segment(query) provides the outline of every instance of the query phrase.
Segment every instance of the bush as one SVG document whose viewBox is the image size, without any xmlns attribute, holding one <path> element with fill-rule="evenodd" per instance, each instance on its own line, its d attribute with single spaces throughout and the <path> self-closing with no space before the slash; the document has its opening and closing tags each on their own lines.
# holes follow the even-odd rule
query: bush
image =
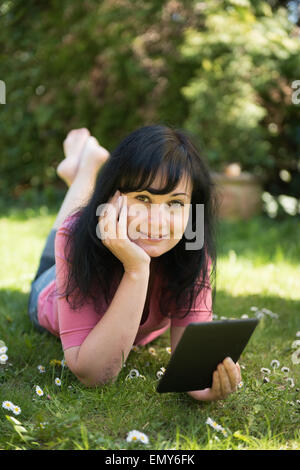
<svg viewBox="0 0 300 470">
<path fill-rule="evenodd" d="M 140 0 L 86 0 L 82 2 L 44 2 L 13 0 L 1 3 L 0 11 L 2 25 L 0 37 L 3 48 L 0 77 L 6 84 L 6 104 L 0 107 L 2 134 L 0 145 L 0 184 L 5 192 L 17 198 L 25 188 L 32 187 L 39 190 L 58 182 L 55 168 L 63 157 L 62 142 L 70 128 L 88 127 L 104 147 L 112 150 L 126 134 L 140 126 L 158 122 L 185 128 L 192 133 L 205 152 L 212 167 L 219 170 L 228 162 L 240 160 L 244 169 L 268 175 L 267 184 L 276 184 L 279 170 L 284 168 L 298 175 L 297 161 L 300 148 L 300 129 L 295 116 L 300 107 L 291 103 L 291 85 L 300 60 L 298 39 L 292 36 L 293 25 L 287 18 L 286 9 L 279 9 L 273 13 L 266 2 L 237 0 L 215 2 L 211 0 L 205 2 L 154 0 L 145 3 Z M 296 185 L 292 192 L 299 191 L 300 185 Z"/>
</svg>

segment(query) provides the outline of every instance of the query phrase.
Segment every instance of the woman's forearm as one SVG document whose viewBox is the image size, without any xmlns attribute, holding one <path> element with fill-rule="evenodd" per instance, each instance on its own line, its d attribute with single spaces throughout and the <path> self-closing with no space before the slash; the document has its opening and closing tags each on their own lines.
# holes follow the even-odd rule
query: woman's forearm
<svg viewBox="0 0 300 470">
<path fill-rule="evenodd" d="M 103 383 L 116 378 L 122 367 L 122 363 L 126 361 L 136 336 L 139 326 L 146 298 L 149 279 L 149 267 L 147 266 L 138 272 L 132 273 L 125 272 L 112 301 L 108 309 L 102 318 L 88 335 L 82 344 L 79 350 L 76 363 L 76 374 L 81 381 L 87 385 L 92 386 Z"/>
</svg>

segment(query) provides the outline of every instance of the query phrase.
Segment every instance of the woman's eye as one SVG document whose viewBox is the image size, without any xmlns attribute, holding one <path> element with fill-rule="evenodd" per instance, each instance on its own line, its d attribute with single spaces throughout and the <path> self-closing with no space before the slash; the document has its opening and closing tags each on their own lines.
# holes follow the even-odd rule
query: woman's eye
<svg viewBox="0 0 300 470">
<path fill-rule="evenodd" d="M 171 201 L 172 204 L 175 205 L 173 204 L 179 205 L 183 207 L 185 205 L 180 201 Z M 146 196 L 137 196 L 137 199 L 139 200 L 138 198 L 143 198 L 150 199 Z"/>
</svg>

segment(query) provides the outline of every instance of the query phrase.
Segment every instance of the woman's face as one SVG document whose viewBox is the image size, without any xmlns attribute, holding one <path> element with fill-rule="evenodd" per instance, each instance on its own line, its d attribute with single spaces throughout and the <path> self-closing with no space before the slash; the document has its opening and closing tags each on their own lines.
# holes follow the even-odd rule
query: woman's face
<svg viewBox="0 0 300 470">
<path fill-rule="evenodd" d="M 172 249 L 181 239 L 188 223 L 192 189 L 192 185 L 190 180 L 186 178 L 181 180 L 176 188 L 170 194 L 154 195 L 147 191 L 123 193 L 126 198 L 127 208 L 127 232 L 128 238 L 139 246 L 143 248 L 150 257 L 157 257 Z M 157 178 L 150 188 L 159 189 Z"/>
</svg>

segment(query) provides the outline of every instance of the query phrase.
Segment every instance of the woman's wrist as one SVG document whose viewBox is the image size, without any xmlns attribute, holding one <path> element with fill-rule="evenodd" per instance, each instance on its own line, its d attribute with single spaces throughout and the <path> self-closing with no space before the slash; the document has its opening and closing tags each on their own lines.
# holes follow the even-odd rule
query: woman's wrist
<svg viewBox="0 0 300 470">
<path fill-rule="evenodd" d="M 150 273 L 150 265 L 144 265 L 146 266 L 141 266 L 137 268 L 133 269 L 134 268 L 128 269 L 124 268 L 125 274 L 129 277 L 134 280 L 144 279 L 145 277 L 149 277 Z"/>
</svg>

